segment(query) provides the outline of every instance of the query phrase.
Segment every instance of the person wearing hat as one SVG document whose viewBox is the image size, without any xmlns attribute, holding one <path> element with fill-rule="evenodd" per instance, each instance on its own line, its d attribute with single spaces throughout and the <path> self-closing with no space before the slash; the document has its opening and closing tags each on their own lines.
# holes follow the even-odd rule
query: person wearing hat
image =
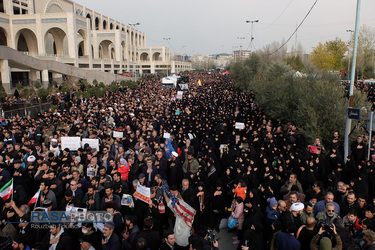
<svg viewBox="0 0 375 250">
<path fill-rule="evenodd" d="M 302 225 L 301 215 L 302 215 L 304 207 L 304 204 L 300 202 L 297 202 L 292 204 L 291 209 L 292 216 L 291 221 L 295 224 L 297 229 L 301 227 Z"/>
<path fill-rule="evenodd" d="M 267 221 L 272 222 L 273 222 L 279 218 L 280 216 L 280 214 L 277 208 L 278 204 L 277 200 L 273 197 L 272 198 L 268 198 L 267 201 L 269 204 L 266 209 L 266 215 Z"/>
<path fill-rule="evenodd" d="M 122 234 L 123 239 L 122 240 L 124 249 L 127 250 L 131 250 L 134 244 L 135 239 L 140 230 L 137 224 L 137 217 L 134 215 L 126 215 L 125 218 L 125 228 Z"/>
<path fill-rule="evenodd" d="M 17 234 L 13 239 L 12 248 L 15 250 L 30 250 L 30 247 L 26 245 L 27 240 L 26 236 L 21 234 Z"/>
<path fill-rule="evenodd" d="M 114 233 L 114 231 L 115 225 L 112 223 L 105 223 L 103 231 L 103 237 L 101 242 L 102 244 L 102 249 L 105 250 L 110 250 L 121 249 L 121 242 L 116 233 Z"/>
<path fill-rule="evenodd" d="M 60 155 L 60 151 L 58 143 L 58 140 L 54 138 L 51 141 L 50 147 L 49 150 L 53 153 L 56 158 Z"/>
<path fill-rule="evenodd" d="M 183 174 L 182 165 L 177 152 L 173 151 L 171 155 L 171 160 L 169 163 L 169 177 L 168 182 L 170 186 L 174 185 L 178 186 L 180 185 L 183 178 Z"/>
<path fill-rule="evenodd" d="M 330 238 L 326 237 L 323 234 L 325 233 L 324 226 L 320 227 L 318 232 L 312 239 L 310 245 L 310 249 L 313 250 L 339 250 L 343 249 L 343 245 L 342 241 L 340 237 L 337 233 L 335 224 L 332 224 L 333 230 L 332 228 L 333 234 L 334 235 L 330 235 Z M 334 239 L 336 243 L 337 244 L 333 246 L 332 242 L 334 237 Z"/>
</svg>

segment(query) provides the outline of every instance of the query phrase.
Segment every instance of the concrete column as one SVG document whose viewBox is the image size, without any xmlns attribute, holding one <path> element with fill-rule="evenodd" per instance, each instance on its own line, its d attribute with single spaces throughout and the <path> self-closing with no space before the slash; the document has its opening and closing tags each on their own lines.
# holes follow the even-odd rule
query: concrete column
<svg viewBox="0 0 375 250">
<path fill-rule="evenodd" d="M 52 75 L 53 81 L 55 81 L 59 84 L 60 84 L 64 81 L 63 80 L 62 74 L 56 73 L 53 72 Z"/>
<path fill-rule="evenodd" d="M 48 88 L 49 80 L 48 70 L 42 70 L 42 84 L 43 88 Z"/>
<path fill-rule="evenodd" d="M 89 69 L 92 70 L 93 66 L 93 56 L 94 56 L 92 52 L 92 43 L 91 34 L 92 32 L 90 23 L 90 19 L 85 19 L 87 20 L 86 31 L 85 43 L 86 55 L 88 55 L 89 61 Z M 91 22 L 92 24 L 92 21 Z"/>
<path fill-rule="evenodd" d="M 37 82 L 41 83 L 40 80 L 40 75 L 39 71 L 31 69 L 29 73 L 29 79 L 32 86 L 35 86 L 33 85 Z"/>
<path fill-rule="evenodd" d="M 7 94 L 12 94 L 11 87 L 11 74 L 9 66 L 8 60 L 0 60 L 1 75 L 1 79 L 2 85 L 4 88 Z"/>
<path fill-rule="evenodd" d="M 116 56 L 115 60 L 118 61 L 122 61 L 121 54 L 122 47 L 121 44 L 121 30 L 116 30 L 115 33 L 115 45 L 114 43 L 115 51 L 115 58 Z"/>
<path fill-rule="evenodd" d="M 38 50 L 38 55 L 45 55 L 46 53 L 46 47 L 44 37 L 45 37 L 45 33 L 43 33 L 42 20 L 41 16 L 42 15 L 38 14 L 36 16 L 36 37 L 39 38 L 37 42 Z"/>
<path fill-rule="evenodd" d="M 77 39 L 77 32 L 75 18 L 74 13 L 67 13 L 67 36 L 68 40 L 69 56 L 70 58 L 74 58 L 74 66 L 77 67 L 78 67 L 78 58 Z"/>
</svg>

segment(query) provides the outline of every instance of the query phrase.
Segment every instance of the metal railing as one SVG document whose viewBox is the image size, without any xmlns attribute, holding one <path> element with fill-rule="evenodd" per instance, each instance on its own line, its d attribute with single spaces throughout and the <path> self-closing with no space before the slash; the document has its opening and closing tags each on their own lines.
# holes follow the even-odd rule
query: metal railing
<svg viewBox="0 0 375 250">
<path fill-rule="evenodd" d="M 1 111 L 1 117 L 6 119 L 10 119 L 14 116 L 18 115 L 22 117 L 30 116 L 32 118 L 36 118 L 38 114 L 42 112 L 47 111 L 52 107 L 52 103 L 0 103 Z"/>
</svg>

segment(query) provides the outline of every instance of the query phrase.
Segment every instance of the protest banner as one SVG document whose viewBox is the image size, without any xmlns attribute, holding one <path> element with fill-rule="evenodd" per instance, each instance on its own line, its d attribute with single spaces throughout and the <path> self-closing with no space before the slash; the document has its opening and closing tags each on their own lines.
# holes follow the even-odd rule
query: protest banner
<svg viewBox="0 0 375 250">
<path fill-rule="evenodd" d="M 181 100 L 183 95 L 183 91 L 177 91 L 177 99 Z"/>
<path fill-rule="evenodd" d="M 95 148 L 98 152 L 99 150 L 99 140 L 97 139 L 91 139 L 83 138 L 82 141 L 82 149 L 86 143 L 93 149 Z"/>
<path fill-rule="evenodd" d="M 117 131 L 113 131 L 113 137 L 116 138 L 123 138 L 123 132 L 122 131 L 118 132 Z"/>
<path fill-rule="evenodd" d="M 164 133 L 163 136 L 164 139 L 169 139 L 170 137 L 170 133 Z"/>
<path fill-rule="evenodd" d="M 61 147 L 63 151 L 66 148 L 70 149 L 68 150 L 77 151 L 81 146 L 81 141 L 80 137 L 61 137 Z"/>
<path fill-rule="evenodd" d="M 236 122 L 235 125 L 235 129 L 244 129 L 245 128 L 245 124 L 244 123 Z"/>
<path fill-rule="evenodd" d="M 140 183 L 137 184 L 137 189 L 134 194 L 134 198 L 136 198 L 148 204 L 149 204 L 150 198 L 150 188 L 145 187 L 140 185 Z"/>
</svg>

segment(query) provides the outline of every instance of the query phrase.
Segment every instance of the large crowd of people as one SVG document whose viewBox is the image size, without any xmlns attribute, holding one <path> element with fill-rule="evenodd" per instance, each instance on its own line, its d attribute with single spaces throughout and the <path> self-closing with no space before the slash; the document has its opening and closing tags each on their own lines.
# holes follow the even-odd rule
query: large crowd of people
<svg viewBox="0 0 375 250">
<path fill-rule="evenodd" d="M 1 247 L 11 246 L 15 249 L 149 249 L 153 250 L 190 249 L 220 249 L 219 243 L 214 238 L 214 234 L 227 229 L 228 224 L 236 224 L 228 230 L 237 233 L 233 240 L 233 249 L 375 249 L 375 141 L 361 136 L 351 145 L 351 155 L 344 160 L 342 138 L 337 131 L 332 131 L 331 145 L 324 147 L 319 137 L 309 144 L 294 123 L 282 124 L 281 120 L 270 120 L 256 102 L 254 92 L 243 92 L 235 88 L 229 76 L 214 72 L 188 73 L 190 79 L 189 88 L 179 99 L 175 88 L 162 88 L 158 77 L 144 78 L 136 89 L 121 88 L 118 92 L 108 91 L 103 98 L 92 97 L 88 99 L 72 94 L 60 93 L 54 97 L 60 108 L 29 117 L 17 116 L 7 120 L 2 118 L 0 132 L 0 189 L 4 191 L 0 200 L 0 227 Z M 73 208 L 84 208 L 88 211 L 110 211 L 114 219 L 100 227 L 94 223 L 48 223 L 48 228 L 37 227 L 29 221 L 32 210 L 43 208 L 48 211 L 66 211 Z M 63 137 L 79 137 L 99 140 L 99 149 L 86 144 L 77 150 L 61 147 Z M 150 188 L 150 201 L 146 202 L 135 194 L 140 187 Z M 122 200 L 124 193 L 132 196 L 133 202 L 125 204 Z M 12 194 L 7 196 L 6 191 L 9 183 L 13 183 Z M 367 159 L 367 143 L 371 143 L 371 158 Z M 33 204 L 33 194 L 38 194 Z"/>
</svg>

